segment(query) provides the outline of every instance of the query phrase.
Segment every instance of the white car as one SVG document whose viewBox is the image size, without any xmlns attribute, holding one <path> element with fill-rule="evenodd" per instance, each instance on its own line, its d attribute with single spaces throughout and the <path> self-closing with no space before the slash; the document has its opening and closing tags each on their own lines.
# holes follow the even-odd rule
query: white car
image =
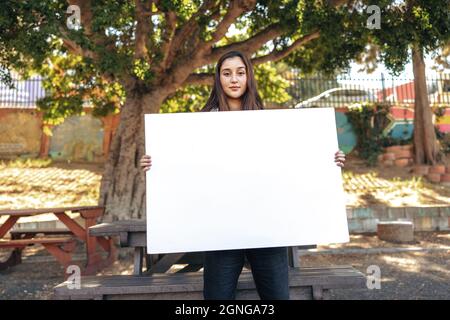
<svg viewBox="0 0 450 320">
<path fill-rule="evenodd" d="M 370 91 L 361 89 L 335 88 L 323 92 L 319 95 L 301 102 L 294 106 L 294 108 L 321 107 L 345 107 L 352 103 L 365 102 L 376 102 L 377 100 L 376 96 L 371 93 Z"/>
</svg>

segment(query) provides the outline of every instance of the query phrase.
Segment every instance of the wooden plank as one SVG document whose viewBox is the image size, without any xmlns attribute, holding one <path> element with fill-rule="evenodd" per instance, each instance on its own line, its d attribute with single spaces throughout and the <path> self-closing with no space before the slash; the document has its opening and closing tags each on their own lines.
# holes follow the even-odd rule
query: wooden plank
<svg viewBox="0 0 450 320">
<path fill-rule="evenodd" d="M 147 245 L 146 232 L 138 232 L 134 231 L 132 232 L 128 232 L 128 242 L 127 242 L 129 247 L 147 247 Z"/>
<path fill-rule="evenodd" d="M 74 241 L 74 239 L 70 237 L 63 237 L 65 238 L 60 237 L 62 238 L 34 238 L 28 239 L 6 240 L 0 240 L 0 247 L 7 248 L 9 248 L 17 246 L 25 246 L 33 244 L 56 244 L 61 243 L 61 244 L 70 242 Z"/>
<path fill-rule="evenodd" d="M 82 218 L 87 219 L 95 219 L 100 217 L 104 214 L 105 208 L 103 207 L 97 207 L 95 208 L 83 209 L 77 210 L 80 214 Z"/>
<path fill-rule="evenodd" d="M 0 210 L 0 216 L 4 215 L 15 216 L 30 216 L 49 213 L 63 213 L 69 211 L 74 212 L 78 212 L 81 210 L 95 210 L 99 208 L 103 208 L 105 207 L 95 206 L 80 206 L 76 207 L 54 208 L 25 209 L 9 210 L 10 209 L 4 210 Z"/>
<path fill-rule="evenodd" d="M 94 236 L 100 236 L 117 235 L 121 232 L 146 232 L 146 220 L 133 219 L 131 220 L 121 220 L 109 223 L 104 223 L 98 224 L 94 226 L 89 229 L 90 234 Z"/>
<path fill-rule="evenodd" d="M 203 264 L 194 264 L 192 263 L 185 266 L 181 269 L 175 272 L 178 273 L 195 272 L 199 271 L 203 266 Z"/>
<path fill-rule="evenodd" d="M 194 273 L 155 274 L 150 277 L 122 276 L 92 277 L 83 277 L 81 282 L 82 286 L 80 290 L 70 290 L 66 288 L 67 283 L 63 283 L 55 287 L 55 294 L 62 296 L 69 296 L 73 297 L 90 295 L 95 296 L 134 295 L 138 297 L 145 294 L 149 298 L 153 297 L 171 295 L 189 294 L 203 291 L 203 273 L 199 272 Z M 303 288 L 299 291 L 298 296 L 309 297 L 319 299 L 323 298 L 326 291 L 331 288 L 361 288 L 365 287 L 365 276 L 353 268 L 353 276 L 330 276 L 330 269 L 321 275 L 317 273 L 312 275 L 304 274 L 301 269 L 295 268 L 290 270 L 290 288 Z M 253 290 L 257 289 L 256 288 L 250 271 L 243 271 L 239 279 L 237 291 Z M 316 271 L 321 269 L 316 267 Z"/>
<path fill-rule="evenodd" d="M 55 229 L 18 229 L 10 230 L 10 234 L 13 235 L 21 235 L 32 234 L 30 235 L 43 234 L 51 235 L 58 234 L 74 234 L 70 231 L 71 230 L 59 228 L 61 229 L 57 229 L 53 228 Z"/>
<path fill-rule="evenodd" d="M 202 252 L 188 252 L 190 253 L 185 253 L 178 261 L 177 263 L 182 264 L 203 264 L 204 260 L 204 253 Z"/>
<path fill-rule="evenodd" d="M 170 254 L 166 254 L 161 257 L 156 263 L 152 265 L 150 270 L 148 270 L 148 273 L 164 273 L 168 271 L 171 267 L 174 264 L 185 254 L 183 253 L 174 253 Z"/>
</svg>

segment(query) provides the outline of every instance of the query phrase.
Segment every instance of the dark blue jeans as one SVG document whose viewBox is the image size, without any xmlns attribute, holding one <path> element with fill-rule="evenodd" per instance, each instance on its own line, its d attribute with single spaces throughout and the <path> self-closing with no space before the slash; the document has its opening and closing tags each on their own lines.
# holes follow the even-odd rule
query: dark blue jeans
<svg viewBox="0 0 450 320">
<path fill-rule="evenodd" d="M 246 256 L 250 264 L 253 277 L 259 295 L 262 300 L 289 300 L 288 258 L 286 246 L 269 248 L 243 249 L 235 250 L 209 251 L 204 253 L 204 298 L 207 300 L 234 300 L 238 279 L 244 265 Z"/>
</svg>

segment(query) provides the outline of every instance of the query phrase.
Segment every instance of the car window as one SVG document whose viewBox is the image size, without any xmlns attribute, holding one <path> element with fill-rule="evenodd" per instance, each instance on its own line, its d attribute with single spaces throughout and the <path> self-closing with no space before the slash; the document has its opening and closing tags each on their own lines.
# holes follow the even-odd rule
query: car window
<svg viewBox="0 0 450 320">
<path fill-rule="evenodd" d="M 346 90 L 348 96 L 366 96 L 367 94 L 368 93 L 362 90 Z"/>
<path fill-rule="evenodd" d="M 338 90 L 340 91 L 336 91 L 332 92 L 332 95 L 336 97 L 341 97 L 346 95 L 345 90 Z"/>
</svg>

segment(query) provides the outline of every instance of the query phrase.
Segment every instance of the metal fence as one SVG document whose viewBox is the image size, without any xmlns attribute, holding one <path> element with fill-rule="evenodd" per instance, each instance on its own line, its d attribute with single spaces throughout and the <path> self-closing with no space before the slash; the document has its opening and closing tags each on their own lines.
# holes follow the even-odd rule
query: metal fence
<svg viewBox="0 0 450 320">
<path fill-rule="evenodd" d="M 42 85 L 42 79 L 39 77 L 35 77 L 25 80 L 21 80 L 18 78 L 13 78 L 12 85 L 13 83 L 13 88 L 11 88 L 7 85 L 0 82 L 0 108 L 35 108 L 37 100 L 41 98 L 45 97 L 45 91 Z"/>
<path fill-rule="evenodd" d="M 388 102 L 397 105 L 412 107 L 415 100 L 414 79 L 410 79 L 395 77 L 387 77 L 382 74 L 378 77 L 357 78 L 346 75 L 338 76 L 334 78 L 312 77 L 302 78 L 295 73 L 290 72 L 283 76 L 291 83 L 288 91 L 293 99 L 285 105 L 299 107 L 344 107 L 352 103 L 369 102 Z M 428 98 L 432 105 L 446 105 L 450 106 L 450 74 L 442 74 L 437 76 L 427 77 Z"/>
<path fill-rule="evenodd" d="M 284 73 L 284 78 L 290 82 L 290 86 L 287 90 L 292 98 L 285 106 L 308 107 L 344 107 L 352 103 L 365 102 L 389 102 L 396 105 L 413 106 L 415 97 L 414 88 L 414 79 L 387 77 L 381 74 L 379 78 L 354 78 L 344 75 L 333 78 L 314 77 L 302 78 L 295 72 Z M 25 80 L 13 79 L 14 89 L 9 88 L 6 84 L 0 83 L 0 108 L 35 108 L 37 100 L 45 96 L 45 92 L 40 76 Z M 430 103 L 434 105 L 450 105 L 450 74 L 443 74 L 438 76 L 426 78 Z"/>
</svg>

